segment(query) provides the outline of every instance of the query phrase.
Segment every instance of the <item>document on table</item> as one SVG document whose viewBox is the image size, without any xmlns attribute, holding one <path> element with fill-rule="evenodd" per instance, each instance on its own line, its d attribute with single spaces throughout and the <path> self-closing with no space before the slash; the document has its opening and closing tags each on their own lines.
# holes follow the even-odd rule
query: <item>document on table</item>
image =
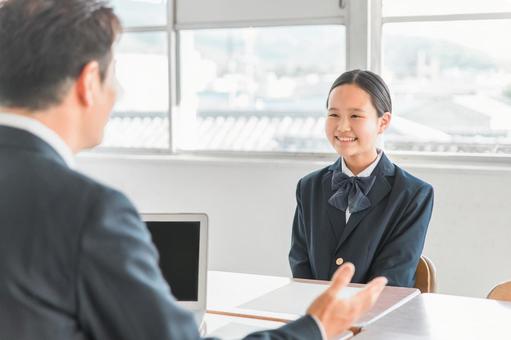
<svg viewBox="0 0 511 340">
<path fill-rule="evenodd" d="M 291 320 L 303 316 L 309 306 L 328 286 L 321 284 L 316 284 L 297 282 L 291 282 L 286 285 L 238 306 L 239 309 L 253 310 L 274 313 L 281 316 L 284 319 Z M 362 289 L 360 288 L 346 287 L 341 290 L 339 298 L 348 298 L 354 295 Z"/>
<path fill-rule="evenodd" d="M 296 281 L 291 282 L 244 303 L 238 305 L 228 311 L 236 314 L 286 322 L 297 319 L 304 314 L 309 306 L 328 286 L 324 284 L 307 283 Z M 357 327 L 364 327 L 399 307 L 412 299 L 420 293 L 419 289 L 395 287 L 386 287 L 380 297 L 376 302 L 373 308 L 354 324 Z M 364 287 L 361 285 L 358 287 L 344 287 L 339 294 L 339 298 L 350 298 L 359 292 Z"/>
</svg>

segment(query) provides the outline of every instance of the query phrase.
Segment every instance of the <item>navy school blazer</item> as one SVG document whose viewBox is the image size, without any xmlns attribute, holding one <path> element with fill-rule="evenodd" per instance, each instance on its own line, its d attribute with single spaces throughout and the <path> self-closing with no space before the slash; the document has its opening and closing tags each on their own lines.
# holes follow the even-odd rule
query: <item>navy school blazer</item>
<svg viewBox="0 0 511 340">
<path fill-rule="evenodd" d="M 413 287 L 415 283 L 415 271 L 423 249 L 425 238 L 433 207 L 433 189 L 431 185 L 417 178 L 395 165 L 383 154 L 372 175 L 378 176 L 375 183 L 367 196 L 372 204 L 369 208 L 352 214 L 346 224 L 344 212 L 327 203 L 332 194 L 331 183 L 333 170 L 340 167 L 340 158 L 332 165 L 307 175 L 298 182 L 296 193 L 297 203 L 293 224 L 291 248 L 289 254 L 289 261 L 294 278 L 330 280 L 340 262 L 352 262 L 356 269 L 352 282 L 357 283 L 366 283 L 376 276 L 385 276 L 391 286 Z"/>
</svg>

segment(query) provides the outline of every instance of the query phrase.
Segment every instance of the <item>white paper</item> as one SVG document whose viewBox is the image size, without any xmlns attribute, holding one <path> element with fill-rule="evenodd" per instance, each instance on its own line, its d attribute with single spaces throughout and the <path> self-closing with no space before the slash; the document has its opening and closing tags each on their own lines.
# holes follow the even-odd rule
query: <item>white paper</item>
<svg viewBox="0 0 511 340">
<path fill-rule="evenodd" d="M 238 308 L 262 311 L 266 311 L 274 313 L 281 313 L 299 316 L 304 314 L 310 305 L 320 294 L 324 292 L 328 285 L 324 285 L 298 282 L 291 282 L 286 285 L 261 296 L 253 300 L 238 306 Z M 339 298 L 347 298 L 351 297 L 361 290 L 361 288 L 346 287 L 338 294 Z"/>
</svg>

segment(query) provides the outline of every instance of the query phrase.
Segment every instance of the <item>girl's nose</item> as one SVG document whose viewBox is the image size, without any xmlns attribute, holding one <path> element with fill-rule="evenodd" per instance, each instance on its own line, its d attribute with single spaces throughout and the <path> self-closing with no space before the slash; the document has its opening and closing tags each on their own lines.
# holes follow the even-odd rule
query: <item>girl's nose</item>
<svg viewBox="0 0 511 340">
<path fill-rule="evenodd" d="M 337 129 L 339 132 L 350 131 L 351 127 L 350 128 L 349 120 L 341 117 L 338 122 L 337 127 Z"/>
</svg>

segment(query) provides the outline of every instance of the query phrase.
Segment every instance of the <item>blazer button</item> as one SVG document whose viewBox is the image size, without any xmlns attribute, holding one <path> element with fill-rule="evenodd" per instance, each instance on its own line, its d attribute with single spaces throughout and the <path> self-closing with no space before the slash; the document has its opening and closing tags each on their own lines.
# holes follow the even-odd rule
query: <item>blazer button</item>
<svg viewBox="0 0 511 340">
<path fill-rule="evenodd" d="M 337 258 L 336 261 L 336 265 L 340 266 L 341 265 L 342 265 L 344 261 L 343 258 Z"/>
</svg>

